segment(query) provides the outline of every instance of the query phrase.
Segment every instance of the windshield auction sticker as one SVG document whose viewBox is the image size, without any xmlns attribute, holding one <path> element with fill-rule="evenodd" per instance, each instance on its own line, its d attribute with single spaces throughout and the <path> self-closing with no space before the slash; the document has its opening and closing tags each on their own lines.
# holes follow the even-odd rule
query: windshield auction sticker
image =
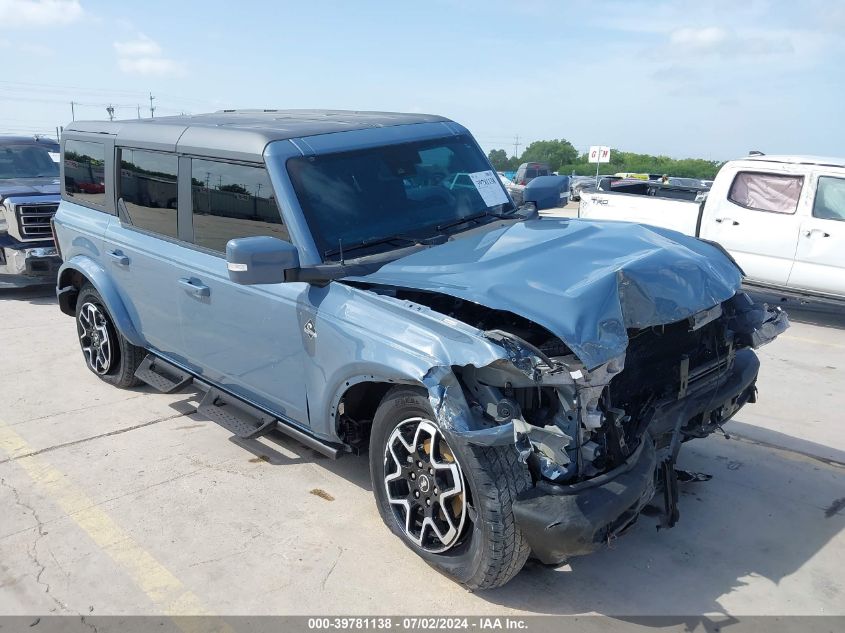
<svg viewBox="0 0 845 633">
<path fill-rule="evenodd" d="M 468 174 L 482 198 L 485 204 L 489 207 L 507 203 L 508 198 L 496 173 L 489 170 Z"/>
</svg>

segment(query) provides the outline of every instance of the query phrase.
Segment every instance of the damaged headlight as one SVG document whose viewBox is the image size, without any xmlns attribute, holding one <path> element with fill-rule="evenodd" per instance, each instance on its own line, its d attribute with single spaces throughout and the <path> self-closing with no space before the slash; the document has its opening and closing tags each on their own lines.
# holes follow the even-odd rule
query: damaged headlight
<svg viewBox="0 0 845 633">
<path fill-rule="evenodd" d="M 591 438 L 606 423 L 606 417 L 599 404 L 603 391 L 613 377 L 624 369 L 624 356 L 615 358 L 591 371 L 587 371 L 574 355 L 550 358 L 535 346 L 509 333 L 496 330 L 484 334 L 506 349 L 510 363 L 505 367 L 499 366 L 494 376 L 488 368 L 472 371 L 468 377 L 471 392 L 487 398 L 486 413 L 500 424 L 512 420 L 515 445 L 523 461 L 533 460 L 543 477 L 555 481 L 565 480 L 576 474 L 594 473 L 603 461 L 605 448 Z M 531 413 L 512 399 L 521 392 L 526 399 L 542 402 L 542 389 L 555 394 L 552 415 L 543 415 L 552 404 Z M 533 388 L 539 395 L 532 399 L 528 395 Z M 505 399 L 499 402 L 494 399 L 503 395 Z M 521 374 L 521 379 L 514 376 L 516 370 Z M 503 387 L 489 387 L 492 383 Z"/>
</svg>

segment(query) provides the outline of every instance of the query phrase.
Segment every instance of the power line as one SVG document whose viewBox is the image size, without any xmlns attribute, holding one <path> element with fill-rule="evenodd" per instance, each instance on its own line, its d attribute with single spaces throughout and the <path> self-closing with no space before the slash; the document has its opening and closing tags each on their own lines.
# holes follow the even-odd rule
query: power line
<svg viewBox="0 0 845 633">
<path fill-rule="evenodd" d="M 31 93 L 33 89 L 51 92 L 62 92 L 73 93 L 73 96 L 77 96 L 81 93 L 88 93 L 100 96 L 107 96 L 121 95 L 127 97 L 141 97 L 148 98 L 148 92 L 144 91 L 92 88 L 88 88 L 79 86 L 61 85 L 54 84 L 0 80 L 0 86 L 18 86 L 26 88 L 27 93 Z M 163 94 L 159 93 L 159 96 L 170 102 L 179 103 L 191 103 L 204 106 L 210 106 L 210 100 L 180 95 Z"/>
</svg>

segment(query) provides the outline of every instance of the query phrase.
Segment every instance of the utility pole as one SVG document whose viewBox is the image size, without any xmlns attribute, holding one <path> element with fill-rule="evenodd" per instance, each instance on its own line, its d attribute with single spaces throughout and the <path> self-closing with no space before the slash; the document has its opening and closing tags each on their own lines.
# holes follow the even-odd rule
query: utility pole
<svg viewBox="0 0 845 633">
<path fill-rule="evenodd" d="M 74 105 L 75 107 L 75 102 L 73 101 L 70 102 L 72 114 L 72 121 L 75 121 L 75 110 Z"/>
<path fill-rule="evenodd" d="M 113 121 L 115 108 L 114 107 L 114 106 L 110 104 L 110 105 L 106 107 L 106 110 L 109 116 L 110 121 Z"/>
<path fill-rule="evenodd" d="M 141 119 L 141 114 L 140 112 L 141 108 L 139 104 L 137 106 L 137 118 L 140 119 Z"/>
<path fill-rule="evenodd" d="M 60 141 L 61 136 L 60 135 L 59 128 L 57 125 L 56 130 L 56 135 L 57 141 Z"/>
<path fill-rule="evenodd" d="M 516 159 L 519 155 L 518 152 L 518 148 L 521 144 L 519 141 L 519 135 L 515 135 L 514 148 L 514 156 Z"/>
<path fill-rule="evenodd" d="M 152 118 L 154 118 L 154 114 L 155 108 L 153 105 L 153 102 L 155 98 L 152 94 L 151 91 L 149 94 L 151 119 Z"/>
</svg>

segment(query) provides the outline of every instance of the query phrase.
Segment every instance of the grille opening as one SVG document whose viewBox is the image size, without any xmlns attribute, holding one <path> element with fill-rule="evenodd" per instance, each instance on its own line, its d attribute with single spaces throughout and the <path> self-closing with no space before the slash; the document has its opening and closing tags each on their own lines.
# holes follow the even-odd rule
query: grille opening
<svg viewBox="0 0 845 633">
<path fill-rule="evenodd" d="M 16 206 L 16 215 L 20 236 L 22 240 L 37 240 L 48 239 L 52 237 L 52 233 L 50 225 L 50 221 L 57 211 L 58 204 L 25 204 Z"/>
</svg>

